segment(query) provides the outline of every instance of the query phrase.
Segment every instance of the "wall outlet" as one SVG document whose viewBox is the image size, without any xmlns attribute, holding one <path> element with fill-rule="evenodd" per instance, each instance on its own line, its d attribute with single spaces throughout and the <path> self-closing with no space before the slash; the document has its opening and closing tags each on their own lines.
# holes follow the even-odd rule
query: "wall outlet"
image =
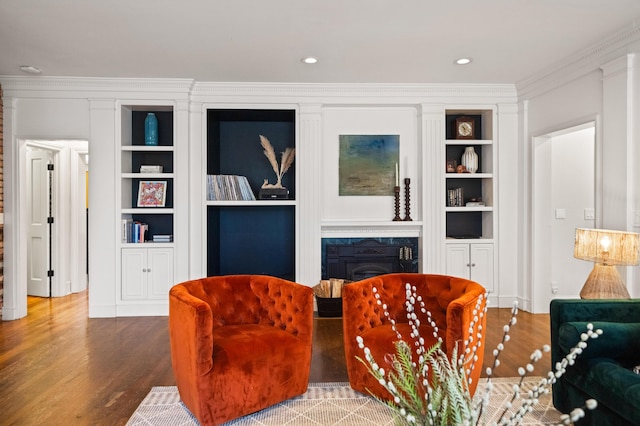
<svg viewBox="0 0 640 426">
<path fill-rule="evenodd" d="M 566 217 L 566 209 L 562 208 L 559 208 L 555 209 L 555 218 L 558 219 L 565 219 Z"/>
</svg>

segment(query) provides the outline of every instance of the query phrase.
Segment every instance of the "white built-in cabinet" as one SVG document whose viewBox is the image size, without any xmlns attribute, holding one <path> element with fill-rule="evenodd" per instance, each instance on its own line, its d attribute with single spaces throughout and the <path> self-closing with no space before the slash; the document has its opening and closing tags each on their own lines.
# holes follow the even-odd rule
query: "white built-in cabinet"
<svg viewBox="0 0 640 426">
<path fill-rule="evenodd" d="M 163 300 L 167 298 L 168 290 L 173 284 L 173 248 L 122 248 L 122 300 L 148 300 L 159 299 Z"/>
<path fill-rule="evenodd" d="M 470 109 L 447 109 L 445 113 L 446 137 L 444 143 L 445 157 L 443 161 L 445 189 L 445 200 L 443 200 L 445 219 L 446 267 L 447 274 L 471 279 L 481 284 L 490 292 L 494 290 L 494 286 L 496 226 L 497 193 L 495 176 L 497 155 L 495 126 L 496 117 L 494 108 Z M 450 165 L 460 165 L 465 151 L 471 146 L 478 157 L 478 169 L 473 173 L 461 173 L 450 170 Z M 456 128 L 463 121 L 472 122 L 472 134 L 461 136 Z"/>
<path fill-rule="evenodd" d="M 488 292 L 493 291 L 494 283 L 494 261 L 493 244 L 489 243 L 455 243 L 446 245 L 447 255 L 447 274 L 472 280 L 482 284 Z"/>
<path fill-rule="evenodd" d="M 176 153 L 174 141 L 175 137 L 176 119 L 175 108 L 172 102 L 162 102 L 152 103 L 142 102 L 129 102 L 119 105 L 118 122 L 120 142 L 117 146 L 118 168 L 119 183 L 117 187 L 118 197 L 120 201 L 117 219 L 119 232 L 115 237 L 120 248 L 118 299 L 123 304 L 138 302 L 155 302 L 165 304 L 169 290 L 174 283 L 175 249 L 173 236 L 175 227 L 174 200 Z M 141 188 L 141 182 L 152 183 L 158 182 L 164 184 L 164 206 L 141 206 L 138 199 Z M 145 145 L 145 119 L 149 113 L 153 113 L 157 119 L 159 140 L 157 145 Z M 147 228 L 143 239 L 131 238 L 135 234 L 132 224 L 145 224 Z M 142 166 L 160 166 L 161 169 L 151 172 L 143 172 Z M 156 243 L 153 238 L 162 235 L 168 239 Z M 135 303 L 127 313 L 137 314 Z"/>
</svg>

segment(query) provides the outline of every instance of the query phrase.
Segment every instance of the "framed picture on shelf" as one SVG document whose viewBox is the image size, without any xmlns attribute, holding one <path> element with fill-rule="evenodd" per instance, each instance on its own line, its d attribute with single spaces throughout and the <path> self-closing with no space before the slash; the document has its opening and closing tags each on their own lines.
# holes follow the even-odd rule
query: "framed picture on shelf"
<svg viewBox="0 0 640 426">
<path fill-rule="evenodd" d="M 165 205 L 166 197 L 167 181 L 140 181 L 138 194 L 137 207 L 164 207 Z"/>
</svg>

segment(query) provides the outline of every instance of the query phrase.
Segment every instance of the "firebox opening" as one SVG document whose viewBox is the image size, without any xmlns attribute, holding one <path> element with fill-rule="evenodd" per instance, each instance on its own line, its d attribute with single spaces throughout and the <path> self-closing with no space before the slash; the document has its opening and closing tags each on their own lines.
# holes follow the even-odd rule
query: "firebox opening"
<svg viewBox="0 0 640 426">
<path fill-rule="evenodd" d="M 359 239 L 347 238 L 329 239 L 322 239 L 322 279 L 338 278 L 355 281 L 383 274 L 399 272 L 418 272 L 418 238 L 373 238 Z"/>
</svg>

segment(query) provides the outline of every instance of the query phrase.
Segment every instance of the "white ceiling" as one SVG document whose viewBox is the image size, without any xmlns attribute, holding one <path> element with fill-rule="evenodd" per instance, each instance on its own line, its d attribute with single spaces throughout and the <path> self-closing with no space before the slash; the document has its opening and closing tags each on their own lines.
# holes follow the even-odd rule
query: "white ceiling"
<svg viewBox="0 0 640 426">
<path fill-rule="evenodd" d="M 20 64 L 40 67 L 44 76 L 192 78 L 201 81 L 373 83 L 517 83 L 550 68 L 569 57 L 636 26 L 640 17 L 640 0 L 226 0 L 0 0 L 0 75 L 21 75 Z M 462 56 L 474 58 L 468 66 L 454 66 L 454 60 Z M 301 58 L 309 55 L 318 56 L 319 64 L 303 65 Z"/>
</svg>

